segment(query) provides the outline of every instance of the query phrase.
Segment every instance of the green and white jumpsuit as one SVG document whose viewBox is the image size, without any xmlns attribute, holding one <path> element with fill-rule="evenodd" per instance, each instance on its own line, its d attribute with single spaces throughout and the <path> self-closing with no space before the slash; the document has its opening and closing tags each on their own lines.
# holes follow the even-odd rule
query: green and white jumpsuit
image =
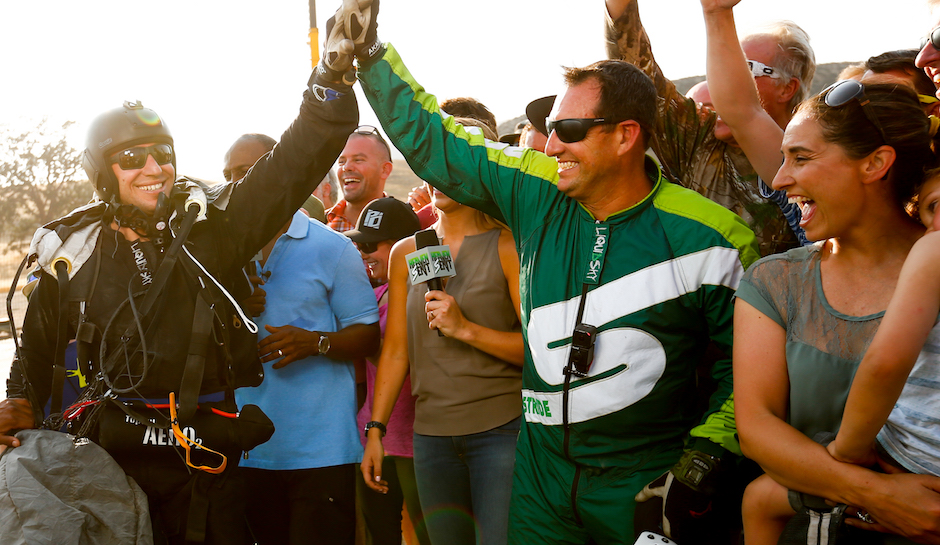
<svg viewBox="0 0 940 545">
<path fill-rule="evenodd" d="M 417 174 L 455 200 L 505 221 L 512 231 L 519 254 L 523 332 L 528 347 L 523 372 L 524 423 L 518 444 L 510 520 L 510 543 L 585 542 L 631 542 L 633 538 L 634 495 L 649 482 L 675 464 L 690 433 L 693 439 L 740 454 L 734 426 L 730 359 L 721 360 L 711 369 L 718 386 L 704 415 L 695 409 L 696 369 L 711 342 L 730 355 L 732 335 L 732 297 L 745 268 L 759 257 L 753 234 L 738 216 L 692 191 L 666 181 L 653 159 L 647 159 L 647 173 L 655 187 L 643 201 L 599 223 L 582 205 L 557 190 L 557 161 L 543 154 L 485 140 L 478 128 L 465 128 L 439 110 L 437 99 L 416 83 L 390 44 L 385 54 L 358 72 L 363 89 L 386 132 Z M 584 283 L 588 290 L 582 322 L 598 327 L 594 360 L 588 377 L 572 379 L 567 401 L 568 425 L 563 425 L 565 368 Z"/>
</svg>

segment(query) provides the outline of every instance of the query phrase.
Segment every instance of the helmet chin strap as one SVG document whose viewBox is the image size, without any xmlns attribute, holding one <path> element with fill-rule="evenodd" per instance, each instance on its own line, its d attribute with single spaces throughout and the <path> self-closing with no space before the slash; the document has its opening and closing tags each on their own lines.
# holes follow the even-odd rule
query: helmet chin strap
<svg viewBox="0 0 940 545">
<path fill-rule="evenodd" d="M 158 202 L 153 215 L 147 214 L 136 206 L 118 202 L 117 197 L 112 197 L 105 212 L 105 220 L 111 219 L 118 224 L 119 228 L 129 228 L 139 236 L 151 240 L 162 254 L 169 239 L 168 218 L 170 209 L 169 200 L 164 192 L 158 196 Z"/>
</svg>

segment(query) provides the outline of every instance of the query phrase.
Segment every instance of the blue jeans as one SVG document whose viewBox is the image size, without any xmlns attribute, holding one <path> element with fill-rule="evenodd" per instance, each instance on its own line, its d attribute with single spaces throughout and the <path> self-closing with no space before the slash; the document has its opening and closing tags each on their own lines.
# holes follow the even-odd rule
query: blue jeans
<svg viewBox="0 0 940 545">
<path fill-rule="evenodd" d="M 504 545 L 507 540 L 508 518 L 516 444 L 521 422 L 520 417 L 504 425 L 485 432 L 462 436 L 438 436 L 414 435 L 414 466 L 419 498 L 432 545 Z"/>
</svg>

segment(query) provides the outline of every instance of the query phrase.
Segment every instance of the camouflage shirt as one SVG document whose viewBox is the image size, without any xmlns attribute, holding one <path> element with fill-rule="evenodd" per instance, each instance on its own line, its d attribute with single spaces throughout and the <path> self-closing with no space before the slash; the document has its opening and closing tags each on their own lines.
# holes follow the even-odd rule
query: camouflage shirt
<svg viewBox="0 0 940 545">
<path fill-rule="evenodd" d="M 778 253 L 798 245 L 796 238 L 777 204 L 761 196 L 758 186 L 758 177 L 742 150 L 716 138 L 714 134 L 716 115 L 713 111 L 702 109 L 692 100 L 680 94 L 673 83 L 664 76 L 653 55 L 649 39 L 640 19 L 637 2 L 633 0 L 616 22 L 607 16 L 606 33 L 608 56 L 614 59 L 622 59 L 640 68 L 653 80 L 659 97 L 656 128 L 651 145 L 666 174 L 672 181 L 689 188 L 720 204 L 742 217 L 756 234 L 762 256 Z"/>
</svg>

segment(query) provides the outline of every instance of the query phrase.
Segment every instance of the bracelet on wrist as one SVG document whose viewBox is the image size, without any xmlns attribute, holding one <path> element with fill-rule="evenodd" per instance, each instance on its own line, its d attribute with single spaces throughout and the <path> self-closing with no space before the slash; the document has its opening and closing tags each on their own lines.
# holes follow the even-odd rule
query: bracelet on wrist
<svg viewBox="0 0 940 545">
<path fill-rule="evenodd" d="M 371 428 L 378 428 L 381 432 L 380 438 L 385 436 L 387 432 L 387 428 L 383 423 L 376 421 L 371 421 L 366 423 L 364 429 L 364 433 L 366 437 L 368 437 L 368 433 Z"/>
</svg>

